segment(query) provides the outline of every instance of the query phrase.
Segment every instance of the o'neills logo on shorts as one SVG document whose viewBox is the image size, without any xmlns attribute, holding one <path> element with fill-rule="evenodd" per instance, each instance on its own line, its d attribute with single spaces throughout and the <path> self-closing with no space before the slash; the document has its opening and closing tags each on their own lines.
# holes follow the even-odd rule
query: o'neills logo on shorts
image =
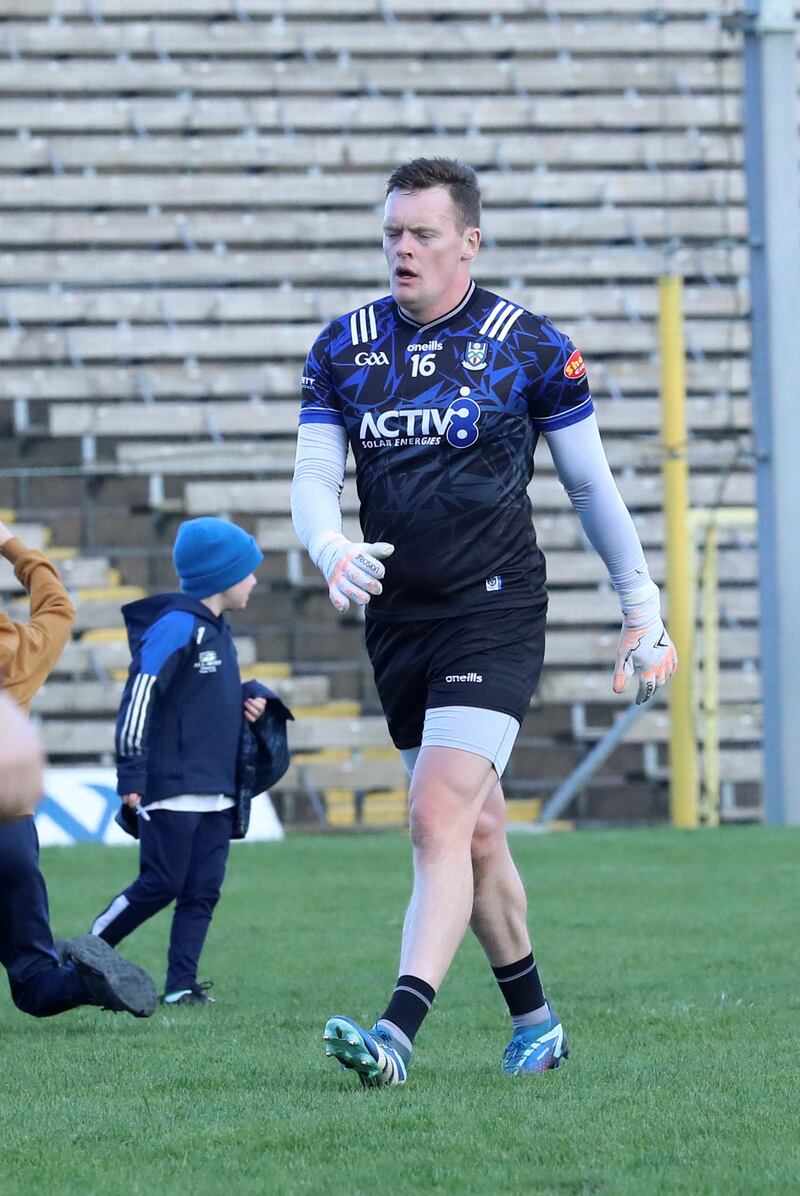
<svg viewBox="0 0 800 1196">
<path fill-rule="evenodd" d="M 446 683 L 470 682 L 475 683 L 481 683 L 483 679 L 481 674 L 477 674 L 476 672 L 469 672 L 469 673 L 457 675 L 447 675 L 445 678 Z"/>
</svg>

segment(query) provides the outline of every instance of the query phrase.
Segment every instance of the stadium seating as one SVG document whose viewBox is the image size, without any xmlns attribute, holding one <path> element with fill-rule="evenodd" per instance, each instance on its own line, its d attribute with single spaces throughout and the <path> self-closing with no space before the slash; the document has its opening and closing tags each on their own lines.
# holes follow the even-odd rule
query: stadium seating
<svg viewBox="0 0 800 1196">
<path fill-rule="evenodd" d="M 52 529 L 48 547 L 74 545 L 59 561 L 79 601 L 78 635 L 38 707 L 48 743 L 59 759 L 98 759 L 110 752 L 110 716 L 126 659 L 118 604 L 132 596 L 170 585 L 169 544 L 181 517 L 225 511 L 255 532 L 267 553 L 264 577 L 240 626 L 246 667 L 283 661 L 285 691 L 304 710 L 326 709 L 329 717 L 303 716 L 293 729 L 299 756 L 283 786 L 287 807 L 341 824 L 400 816 L 403 780 L 396 758 L 363 758 L 387 746 L 355 619 L 338 624 L 314 572 L 297 548 L 287 511 L 300 371 L 307 347 L 325 321 L 386 288 L 377 240 L 383 180 L 397 162 L 420 153 L 458 155 L 479 169 L 485 200 L 485 243 L 477 262 L 477 279 L 558 320 L 586 355 L 609 455 L 659 581 L 664 580 L 656 278 L 667 270 L 684 275 L 692 503 L 702 509 L 753 504 L 746 223 L 742 166 L 740 46 L 716 13 L 696 0 L 611 0 L 600 9 L 586 0 L 341 0 L 335 22 L 324 0 L 5 0 L 0 48 L 0 498 L 27 526 Z M 541 448 L 531 491 L 553 591 L 544 682 L 510 767 L 508 791 L 520 801 L 547 796 L 622 708 L 608 686 L 618 624 L 613 596 Z M 724 802 L 727 816 L 758 813 L 760 772 L 757 567 L 752 529 L 721 532 L 720 581 Z M 665 711 L 645 716 L 578 803 L 582 816 L 631 817 L 664 812 Z M 16 613 L 22 610 L 10 572 L 0 570 L 0 588 Z M 350 480 L 344 498 L 346 529 L 354 531 L 356 507 Z M 368 713 L 344 722 L 333 712 L 343 699 Z"/>
</svg>

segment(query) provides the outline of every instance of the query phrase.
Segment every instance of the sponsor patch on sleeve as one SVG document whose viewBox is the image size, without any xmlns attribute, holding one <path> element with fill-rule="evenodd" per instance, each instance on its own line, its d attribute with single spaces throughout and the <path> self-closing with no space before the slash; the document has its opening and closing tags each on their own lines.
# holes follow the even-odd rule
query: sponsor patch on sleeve
<svg viewBox="0 0 800 1196">
<path fill-rule="evenodd" d="M 563 373 L 569 380 L 578 380 L 586 374 L 586 366 L 584 360 L 580 351 L 576 349 L 571 355 L 565 365 Z"/>
</svg>

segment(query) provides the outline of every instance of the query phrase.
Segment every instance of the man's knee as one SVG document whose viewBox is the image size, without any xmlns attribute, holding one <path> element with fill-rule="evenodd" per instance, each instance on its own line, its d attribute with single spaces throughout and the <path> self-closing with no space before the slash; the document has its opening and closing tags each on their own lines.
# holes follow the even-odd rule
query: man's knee
<svg viewBox="0 0 800 1196">
<path fill-rule="evenodd" d="M 483 806 L 476 822 L 470 846 L 474 872 L 477 880 L 482 874 L 495 868 L 498 862 L 508 851 L 505 801 L 501 785 L 498 783 L 493 789 Z"/>
<path fill-rule="evenodd" d="M 415 849 L 434 849 L 438 846 L 449 846 L 459 839 L 468 841 L 473 829 L 472 815 L 468 799 L 461 793 L 441 784 L 410 796 L 409 823 L 410 837 Z"/>
<path fill-rule="evenodd" d="M 483 809 L 478 817 L 471 840 L 471 855 L 474 864 L 479 865 L 496 855 L 498 851 L 503 849 L 505 841 L 505 821 L 501 814 L 494 810 Z"/>
<path fill-rule="evenodd" d="M 409 834 L 412 845 L 416 849 L 425 849 L 436 843 L 440 835 L 440 831 L 434 811 L 426 808 L 422 802 L 410 806 L 409 817 Z"/>
<path fill-rule="evenodd" d="M 467 846 L 473 833 L 478 814 L 497 779 L 488 760 L 470 752 L 436 746 L 423 747 L 414 772 L 409 794 L 411 840 L 415 847 L 422 848 L 441 846 L 448 848 L 461 843 Z"/>
</svg>

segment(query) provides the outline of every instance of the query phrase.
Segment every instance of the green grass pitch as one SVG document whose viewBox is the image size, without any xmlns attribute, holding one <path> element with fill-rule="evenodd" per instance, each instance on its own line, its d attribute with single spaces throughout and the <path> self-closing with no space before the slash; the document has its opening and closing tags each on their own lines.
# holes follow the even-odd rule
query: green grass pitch
<svg viewBox="0 0 800 1196">
<path fill-rule="evenodd" d="M 294 836 L 282 844 L 237 845 L 203 960 L 202 978 L 213 979 L 219 1003 L 213 1008 L 160 1011 L 148 1022 L 85 1009 L 39 1023 L 15 1011 L 6 991 L 0 997 L 0 1192 L 5 1196 L 239 1196 L 257 1194 L 515 1193 L 624 1196 L 789 1193 L 800 1191 L 798 918 L 800 833 L 751 827 L 692 833 L 651 830 L 513 837 L 513 846 L 529 891 L 535 946 L 547 988 L 571 1038 L 572 1057 L 557 1073 L 515 1082 L 499 1075 L 499 1060 L 509 1033 L 502 1001 L 475 941 L 466 941 L 420 1035 L 406 1088 L 363 1092 L 354 1076 L 325 1059 L 320 1035 L 327 1016 L 340 1011 L 370 1023 L 391 988 L 410 877 L 409 849 L 403 834 L 344 837 Z M 85 930 L 92 914 L 134 875 L 135 855 L 127 850 L 86 847 L 43 852 L 55 930 L 62 935 Z M 164 913 L 126 942 L 127 953 L 162 981 L 168 917 Z"/>
</svg>

